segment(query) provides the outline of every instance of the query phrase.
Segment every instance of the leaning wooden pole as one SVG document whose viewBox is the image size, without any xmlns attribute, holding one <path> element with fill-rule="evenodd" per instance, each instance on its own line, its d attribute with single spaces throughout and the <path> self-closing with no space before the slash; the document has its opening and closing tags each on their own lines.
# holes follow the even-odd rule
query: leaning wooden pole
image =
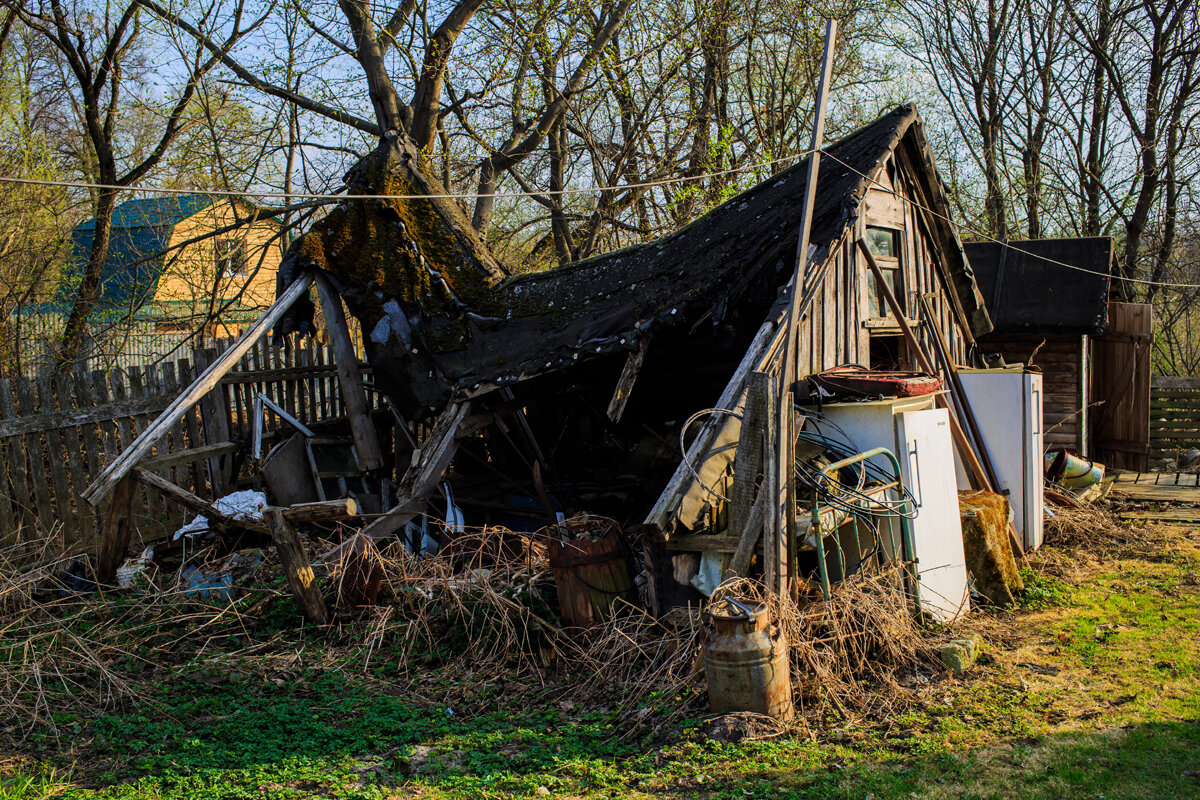
<svg viewBox="0 0 1200 800">
<path fill-rule="evenodd" d="M 113 489 L 143 458 L 160 439 L 235 366 L 244 354 L 250 350 L 258 339 L 270 330 L 301 295 L 308 290 L 313 281 L 312 273 L 305 273 L 291 284 L 269 309 L 223 353 L 150 425 L 123 451 L 116 457 L 81 495 L 92 506 L 97 506 Z"/>
<path fill-rule="evenodd" d="M 341 299 L 327 277 L 319 273 L 315 279 L 319 297 L 339 377 L 339 386 L 345 405 L 358 458 L 366 470 L 376 470 L 384 464 L 366 396 L 356 352 L 349 331 Z"/>
<path fill-rule="evenodd" d="M 777 505 L 775 511 L 779 519 L 778 530 L 788 543 L 784 552 L 792 552 L 796 527 L 794 448 L 795 437 L 793 387 L 797 371 L 798 329 L 802 314 L 801 303 L 808 263 L 808 252 L 824 129 L 825 115 L 838 22 L 831 19 L 827 23 L 821 74 L 817 92 L 814 126 L 810 149 L 807 179 L 799 235 L 789 311 L 786 320 L 786 334 L 779 392 L 775 473 L 772 477 L 777 487 Z M 778 565 L 777 586 L 770 587 L 780 594 L 791 592 L 794 576 L 788 573 L 791 559 Z"/>
</svg>

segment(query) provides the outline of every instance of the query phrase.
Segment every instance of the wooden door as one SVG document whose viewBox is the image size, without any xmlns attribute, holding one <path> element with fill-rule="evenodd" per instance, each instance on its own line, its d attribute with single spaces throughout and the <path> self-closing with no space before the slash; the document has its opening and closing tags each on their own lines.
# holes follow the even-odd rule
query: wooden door
<svg viewBox="0 0 1200 800">
<path fill-rule="evenodd" d="M 1143 471 L 1148 468 L 1149 436 L 1152 311 L 1150 304 L 1109 302 L 1108 325 L 1104 334 L 1092 340 L 1092 384 L 1090 416 L 1092 458 L 1109 468 Z"/>
</svg>

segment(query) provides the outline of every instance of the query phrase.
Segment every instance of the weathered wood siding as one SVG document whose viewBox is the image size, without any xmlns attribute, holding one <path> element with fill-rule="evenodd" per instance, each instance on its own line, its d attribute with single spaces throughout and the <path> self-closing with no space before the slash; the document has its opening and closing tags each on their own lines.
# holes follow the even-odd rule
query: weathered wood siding
<svg viewBox="0 0 1200 800">
<path fill-rule="evenodd" d="M 901 198 L 913 199 L 913 189 L 903 166 L 888 158 L 874 179 L 879 188 L 869 189 L 860 217 L 833 249 L 829 274 L 799 328 L 799 375 L 804 375 L 845 364 L 870 365 L 871 336 L 901 336 L 899 326 L 873 327 L 869 322 L 868 267 L 855 242 L 865 235 L 868 226 L 879 226 L 899 231 L 904 290 L 902 299 L 910 322 L 929 357 L 936 360 L 934 345 L 924 327 L 917 328 L 921 318 L 920 297 L 930 292 L 936 327 L 940 330 L 956 363 L 966 364 L 966 336 L 957 321 L 952 300 L 938 267 L 939 251 L 917 207 Z M 916 369 L 911 353 L 907 356 L 908 365 Z M 876 319 L 874 326 L 886 324 Z"/>
<path fill-rule="evenodd" d="M 1033 364 L 1041 369 L 1043 376 L 1043 419 L 1046 450 L 1065 448 L 1076 454 L 1090 456 L 1087 432 L 1087 417 L 1091 401 L 1087 378 L 1089 339 L 1082 335 L 1059 336 L 992 336 L 980 339 L 980 348 L 987 353 L 1000 352 L 1007 363 Z"/>
</svg>

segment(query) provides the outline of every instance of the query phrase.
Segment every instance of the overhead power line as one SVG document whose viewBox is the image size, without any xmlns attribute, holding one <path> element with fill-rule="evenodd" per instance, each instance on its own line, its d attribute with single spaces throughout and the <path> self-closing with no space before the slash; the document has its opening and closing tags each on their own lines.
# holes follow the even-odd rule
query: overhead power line
<svg viewBox="0 0 1200 800">
<path fill-rule="evenodd" d="M 487 193 L 453 193 L 430 195 L 403 195 L 324 193 L 286 193 L 221 190 L 195 190 L 164 187 L 135 187 L 84 182 L 0 176 L 0 183 L 87 189 L 107 189 L 165 195 L 199 195 L 230 198 L 251 198 L 289 201 L 300 200 L 342 201 L 347 200 L 412 200 L 431 199 L 474 200 L 484 196 L 499 199 L 587 194 L 671 185 L 770 168 L 809 155 L 812 150 L 806 150 L 776 160 L 690 176 L 683 176 L 608 187 L 580 187 L 542 192 L 526 191 Z M 1046 263 L 1074 271 L 1147 286 L 1178 289 L 1200 289 L 1200 284 L 1159 281 L 1121 276 L 1068 263 L 1037 254 L 956 221 L 879 182 L 823 148 L 822 154 L 902 201 L 977 237 Z"/>
<path fill-rule="evenodd" d="M 833 155 L 823 150 L 821 155 L 839 163 L 847 169 L 874 184 L 881 190 L 896 197 L 901 201 L 932 215 L 960 229 L 965 230 L 984 240 L 1004 247 L 1040 261 L 1075 271 L 1148 286 L 1155 286 L 1163 288 L 1200 289 L 1200 284 L 1188 283 L 1177 283 L 1126 277 L 1075 265 L 1037 254 L 1006 241 L 995 238 L 984 232 L 956 222 L 949 217 L 925 206 L 893 189 L 877 181 L 873 177 L 862 172 Z"/>
<path fill-rule="evenodd" d="M 166 195 L 201 195 L 214 197 L 267 199 L 288 201 L 299 200 L 320 200 L 341 201 L 354 199 L 369 200 L 427 200 L 432 199 L 473 200 L 485 197 L 500 199 L 588 194 L 663 186 L 702 180 L 774 167 L 808 155 L 812 151 L 806 150 L 776 160 L 694 175 L 674 177 L 614 186 L 595 186 L 568 188 L 560 190 L 483 193 L 458 193 L 403 195 L 332 193 L 260 192 L 245 190 L 180 189 L 165 187 L 126 186 L 85 182 L 0 176 L 0 183 L 87 189 L 104 189 Z"/>
</svg>

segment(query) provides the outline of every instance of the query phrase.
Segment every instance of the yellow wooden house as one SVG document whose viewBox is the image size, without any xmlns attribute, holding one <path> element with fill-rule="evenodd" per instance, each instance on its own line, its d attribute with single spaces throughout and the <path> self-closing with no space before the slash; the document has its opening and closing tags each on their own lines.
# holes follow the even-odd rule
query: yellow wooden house
<svg viewBox="0 0 1200 800">
<path fill-rule="evenodd" d="M 287 242 L 282 223 L 273 217 L 239 225 L 257 209 L 244 200 L 195 195 L 176 195 L 126 201 L 115 208 L 108 256 L 102 273 L 97 313 L 152 322 L 161 331 L 194 330 L 202 324 L 212 336 L 236 335 L 274 300 L 276 272 Z M 73 230 L 74 255 L 72 272 L 78 274 L 90 251 L 95 227 L 94 218 Z"/>
</svg>

